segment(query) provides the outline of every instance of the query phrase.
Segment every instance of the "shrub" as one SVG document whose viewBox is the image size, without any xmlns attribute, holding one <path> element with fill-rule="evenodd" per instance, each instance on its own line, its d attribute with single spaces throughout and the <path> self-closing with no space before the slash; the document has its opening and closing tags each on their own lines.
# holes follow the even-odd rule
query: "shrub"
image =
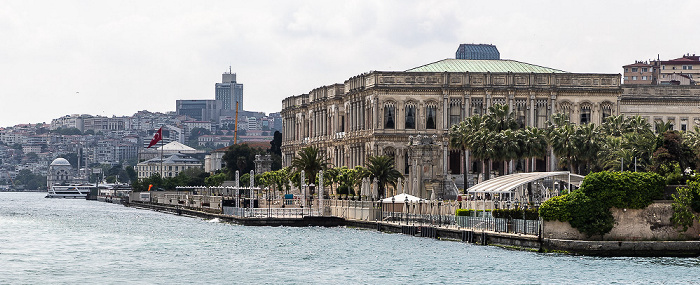
<svg viewBox="0 0 700 285">
<path fill-rule="evenodd" d="M 568 199 L 569 195 L 557 196 L 553 197 L 542 204 L 539 209 L 539 215 L 545 220 L 549 221 L 558 220 L 564 222 L 570 221 L 571 217 L 567 208 L 568 203 L 569 203 Z"/>
<path fill-rule="evenodd" d="M 584 179 L 581 188 L 566 195 L 555 197 L 544 202 L 540 208 L 539 213 L 544 220 L 557 220 L 569 223 L 587 236 L 602 235 L 610 231 L 614 225 L 614 218 L 610 211 L 610 207 L 642 209 L 652 203 L 654 199 L 659 199 L 664 195 L 665 179 L 656 173 L 636 172 L 611 172 L 606 171 L 588 174 Z"/>
<path fill-rule="evenodd" d="M 480 212 L 484 212 L 484 210 L 465 209 L 457 209 L 455 215 L 458 216 L 473 216 L 475 212 L 479 213 Z M 489 209 L 486 209 L 485 212 L 490 212 L 493 210 Z"/>
<path fill-rule="evenodd" d="M 539 215 L 536 209 L 526 209 L 528 210 L 520 209 L 494 209 L 492 212 L 493 217 L 497 218 L 514 219 L 520 219 L 535 220 L 539 219 Z"/>
<path fill-rule="evenodd" d="M 660 199 L 663 195 L 664 191 L 665 181 L 663 177 L 655 173 L 647 172 L 611 172 L 605 171 L 590 174 L 585 177 L 580 190 L 588 196 L 595 200 L 605 203 L 608 207 L 640 209 L 647 207 L 655 199 Z"/>
<path fill-rule="evenodd" d="M 471 216 L 474 210 L 470 209 L 458 209 L 457 208 L 455 216 Z"/>
<path fill-rule="evenodd" d="M 683 232 L 687 231 L 688 228 L 692 226 L 695 220 L 700 220 L 700 216 L 695 213 L 700 212 L 700 182 L 696 181 L 688 181 L 688 187 L 677 187 L 677 194 L 672 195 L 674 201 L 672 204 L 673 212 L 671 220 L 674 226 L 683 228 Z"/>
</svg>

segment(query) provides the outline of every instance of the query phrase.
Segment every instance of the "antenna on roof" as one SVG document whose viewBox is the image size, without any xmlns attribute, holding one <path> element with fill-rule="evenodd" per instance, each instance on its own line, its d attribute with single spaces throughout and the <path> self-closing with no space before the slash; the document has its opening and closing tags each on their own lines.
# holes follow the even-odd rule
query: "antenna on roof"
<svg viewBox="0 0 700 285">
<path fill-rule="evenodd" d="M 232 74 L 231 64 L 229 67 L 229 74 Z"/>
</svg>

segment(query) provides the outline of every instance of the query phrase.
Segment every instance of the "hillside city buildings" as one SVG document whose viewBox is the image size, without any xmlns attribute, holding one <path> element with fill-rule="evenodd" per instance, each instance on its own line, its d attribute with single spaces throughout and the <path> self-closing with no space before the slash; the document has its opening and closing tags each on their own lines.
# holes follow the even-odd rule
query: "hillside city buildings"
<svg viewBox="0 0 700 285">
<path fill-rule="evenodd" d="M 109 117 L 84 114 L 72 114 L 53 119 L 50 124 L 23 124 L 10 127 L 0 128 L 0 189 L 9 188 L 18 172 L 25 169 L 42 176 L 51 176 L 49 166 L 59 156 L 73 156 L 72 164 L 66 164 L 76 169 L 71 173 L 71 181 L 84 181 L 90 174 L 90 168 L 102 165 L 131 165 L 160 158 L 161 149 L 165 154 L 164 163 L 179 162 L 173 155 L 178 153 L 187 155 L 188 167 L 192 167 L 192 160 L 199 161 L 198 165 L 201 169 L 208 151 L 233 145 L 236 120 L 235 102 L 239 101 L 237 142 L 269 143 L 272 139 L 275 131 L 281 130 L 282 121 L 279 113 L 266 114 L 262 112 L 247 111 L 243 110 L 243 85 L 236 82 L 236 74 L 229 71 L 222 75 L 222 83 L 215 83 L 214 100 L 177 100 L 175 112 L 162 113 L 145 111 L 140 111 L 130 116 L 115 116 Z M 163 141 L 152 148 L 146 148 L 154 133 L 162 126 Z M 171 166 L 165 165 L 162 172 L 177 175 L 183 166 L 178 164 L 173 164 L 174 171 L 164 171 Z M 137 166 L 140 177 L 157 170 Z M 215 158 L 215 170 L 221 169 L 221 161 Z M 67 168 L 65 162 L 59 159 L 57 167 Z"/>
</svg>

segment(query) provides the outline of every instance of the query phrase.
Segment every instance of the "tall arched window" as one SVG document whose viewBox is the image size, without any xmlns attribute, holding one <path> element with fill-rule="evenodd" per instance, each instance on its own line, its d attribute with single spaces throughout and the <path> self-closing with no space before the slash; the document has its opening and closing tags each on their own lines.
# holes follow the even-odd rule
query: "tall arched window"
<svg viewBox="0 0 700 285">
<path fill-rule="evenodd" d="M 580 111 L 580 124 L 587 124 L 591 122 L 591 106 L 587 104 L 586 105 L 582 105 Z"/>
<path fill-rule="evenodd" d="M 428 105 L 426 108 L 426 129 L 436 129 L 436 115 L 437 107 L 434 105 Z"/>
<path fill-rule="evenodd" d="M 611 104 L 604 104 L 602 105 L 601 122 L 604 122 L 606 118 L 612 115 L 612 108 Z"/>
<path fill-rule="evenodd" d="M 461 101 L 457 100 L 453 100 L 450 104 L 450 112 L 449 114 L 450 126 L 457 124 L 461 121 Z"/>
<path fill-rule="evenodd" d="M 407 105 L 405 109 L 405 129 L 416 129 L 415 122 L 416 109 L 414 105 Z"/>
<path fill-rule="evenodd" d="M 393 105 L 385 105 L 384 110 L 384 128 L 387 129 L 395 129 L 395 110 Z"/>
</svg>

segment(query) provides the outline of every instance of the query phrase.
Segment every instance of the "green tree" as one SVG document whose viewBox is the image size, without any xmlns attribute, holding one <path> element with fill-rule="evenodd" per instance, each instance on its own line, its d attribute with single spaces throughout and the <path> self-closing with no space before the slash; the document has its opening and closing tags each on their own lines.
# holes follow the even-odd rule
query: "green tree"
<svg viewBox="0 0 700 285">
<path fill-rule="evenodd" d="M 328 164 L 325 157 L 322 152 L 318 149 L 314 147 L 306 147 L 301 149 L 293 159 L 291 165 L 295 172 L 300 173 L 303 169 L 308 184 L 312 183 L 316 184 L 319 171 L 328 169 Z"/>
<path fill-rule="evenodd" d="M 133 166 L 127 166 L 125 169 L 125 171 L 130 182 L 131 181 L 136 181 L 138 178 L 137 173 L 134 168 Z"/>
<path fill-rule="evenodd" d="M 385 191 L 389 185 L 396 187 L 399 178 L 403 178 L 403 176 L 395 167 L 393 158 L 389 156 L 369 156 L 366 165 L 366 170 L 361 173 L 360 178 L 368 178 L 377 182 L 378 186 L 378 194 L 381 198 L 385 197 Z"/>
<path fill-rule="evenodd" d="M 252 170 L 254 170 L 255 164 L 254 166 L 255 155 L 259 154 L 263 154 L 266 152 L 259 148 L 252 148 L 247 144 L 237 144 L 229 147 L 222 159 L 226 165 L 226 171 L 229 176 L 229 180 L 233 180 L 235 175 L 235 171 L 239 170 L 239 175 L 246 173 L 248 173 Z"/>
<path fill-rule="evenodd" d="M 222 172 L 223 173 L 218 173 L 214 175 L 211 175 L 205 178 L 205 183 L 203 183 L 207 186 L 221 186 L 225 180 L 229 177 L 228 176 L 227 174 Z"/>
<path fill-rule="evenodd" d="M 45 176 L 34 174 L 31 170 L 27 169 L 23 169 L 19 171 L 14 180 L 14 186 L 21 186 L 25 189 L 31 190 L 35 190 L 46 189 L 46 185 L 47 181 Z"/>
</svg>

